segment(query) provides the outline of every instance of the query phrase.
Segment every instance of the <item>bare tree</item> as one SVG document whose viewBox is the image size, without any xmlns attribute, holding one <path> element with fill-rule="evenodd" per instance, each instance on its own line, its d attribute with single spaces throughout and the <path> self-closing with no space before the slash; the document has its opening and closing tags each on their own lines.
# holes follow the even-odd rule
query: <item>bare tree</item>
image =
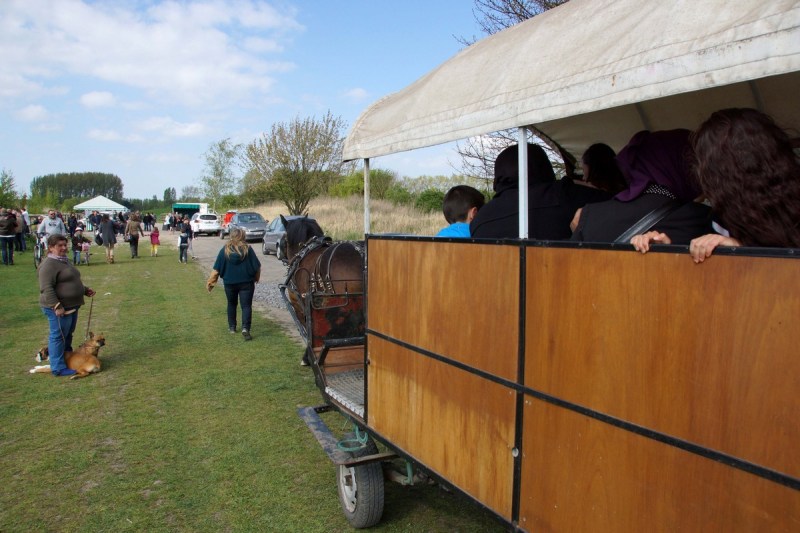
<svg viewBox="0 0 800 533">
<path fill-rule="evenodd" d="M 476 21 L 484 34 L 491 35 L 517 24 L 564 3 L 569 0 L 475 0 L 475 6 L 472 11 Z M 482 180 L 486 180 L 487 184 L 494 178 L 494 162 L 497 156 L 504 148 L 517 142 L 517 132 L 512 130 L 507 130 L 470 138 L 465 141 L 457 143 L 457 151 L 461 159 L 460 167 L 454 169 L 459 173 Z M 542 145 L 551 160 L 555 162 L 558 171 L 565 168 L 561 152 L 547 140 L 534 135 L 529 137 L 529 141 Z M 455 37 L 461 43 L 468 46 L 477 41 L 477 37 L 467 38 L 463 37 Z"/>
<path fill-rule="evenodd" d="M 260 179 L 267 183 L 271 193 L 285 204 L 290 214 L 303 214 L 311 200 L 325 190 L 338 179 L 343 169 L 342 153 L 346 124 L 340 117 L 334 117 L 329 111 L 320 119 L 310 117 L 302 119 L 296 118 L 289 122 L 273 124 L 270 133 L 265 133 L 247 146 L 245 155 L 250 172 L 255 171 Z M 258 182 L 249 181 L 250 187 L 258 187 Z"/>
</svg>

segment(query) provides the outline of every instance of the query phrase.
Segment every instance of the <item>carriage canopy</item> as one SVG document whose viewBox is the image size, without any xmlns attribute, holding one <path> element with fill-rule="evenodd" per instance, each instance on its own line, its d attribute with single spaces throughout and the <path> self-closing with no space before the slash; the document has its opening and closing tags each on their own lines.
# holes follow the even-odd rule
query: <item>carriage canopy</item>
<svg viewBox="0 0 800 533">
<path fill-rule="evenodd" d="M 574 0 L 474 44 L 402 90 L 377 101 L 359 117 L 345 141 L 345 160 L 375 157 L 522 126 L 533 126 L 574 155 L 592 143 L 602 141 L 619 150 L 633 133 L 642 129 L 694 128 L 714 110 L 727 107 L 754 107 L 780 119 L 781 126 L 800 129 L 800 108 L 795 104 L 800 81 L 800 2 L 793 0 L 702 0 Z"/>
</svg>

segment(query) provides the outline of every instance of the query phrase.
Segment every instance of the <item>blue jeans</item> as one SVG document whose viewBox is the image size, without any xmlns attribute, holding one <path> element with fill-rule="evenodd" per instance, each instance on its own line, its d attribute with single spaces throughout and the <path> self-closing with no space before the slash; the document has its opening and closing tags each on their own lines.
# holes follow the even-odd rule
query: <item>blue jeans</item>
<svg viewBox="0 0 800 533">
<path fill-rule="evenodd" d="M 73 334 L 76 327 L 78 314 L 77 309 L 74 313 L 58 317 L 52 309 L 43 307 L 42 309 L 49 322 L 49 328 L 48 347 L 51 372 L 56 376 L 60 370 L 67 368 L 64 357 L 64 351 L 73 351 L 72 342 Z"/>
<path fill-rule="evenodd" d="M 80 249 L 73 249 L 73 264 L 76 265 L 80 265 L 81 251 Z"/>
<path fill-rule="evenodd" d="M 3 264 L 8 264 L 13 263 L 13 259 L 14 245 L 15 236 L 11 235 L 12 236 L 0 236 L 0 245 L 2 248 L 2 258 Z"/>
<path fill-rule="evenodd" d="M 227 299 L 227 315 L 229 328 L 235 328 L 237 315 L 237 298 L 242 310 L 242 330 L 250 330 L 251 326 L 252 308 L 252 304 L 255 287 L 255 282 L 245 282 L 247 283 L 229 284 L 225 284 L 224 287 Z"/>
<path fill-rule="evenodd" d="M 187 253 L 188 245 L 180 245 L 179 248 L 179 261 L 183 263 L 187 263 Z"/>
</svg>

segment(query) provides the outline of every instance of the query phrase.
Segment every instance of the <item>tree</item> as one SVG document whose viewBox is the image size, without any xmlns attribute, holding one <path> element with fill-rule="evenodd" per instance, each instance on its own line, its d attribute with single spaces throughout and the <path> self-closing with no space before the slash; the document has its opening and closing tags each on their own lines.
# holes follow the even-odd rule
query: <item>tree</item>
<svg viewBox="0 0 800 533">
<path fill-rule="evenodd" d="M 335 117 L 328 111 L 320 120 L 312 117 L 302 119 L 296 118 L 289 122 L 273 124 L 270 133 L 265 133 L 247 146 L 246 157 L 249 170 L 256 172 L 259 178 L 268 184 L 270 192 L 285 205 L 290 214 L 296 215 L 304 213 L 312 199 L 328 189 L 339 177 L 343 170 L 342 153 L 346 125 L 340 117 Z"/>
<path fill-rule="evenodd" d="M 163 197 L 163 202 L 167 207 L 171 207 L 176 201 L 177 197 L 176 191 L 174 187 L 169 187 L 164 190 Z"/>
<path fill-rule="evenodd" d="M 389 189 L 397 180 L 397 175 L 394 171 L 378 168 L 370 169 L 370 194 L 371 198 L 380 199 L 385 199 Z M 334 196 L 340 196 L 363 195 L 364 189 L 364 179 L 363 168 L 354 171 L 346 176 L 338 183 L 332 186 L 329 191 Z"/>
<path fill-rule="evenodd" d="M 0 206 L 6 208 L 15 207 L 18 199 L 14 176 L 12 172 L 4 168 L 0 173 Z"/>
<path fill-rule="evenodd" d="M 484 34 L 491 35 L 531 18 L 543 12 L 563 4 L 569 0 L 475 0 L 475 6 L 472 11 L 475 19 Z M 517 131 L 507 130 L 471 138 L 463 142 L 457 143 L 457 151 L 461 158 L 461 166 L 458 170 L 464 174 L 484 180 L 488 187 L 494 176 L 494 162 L 498 154 L 506 147 L 518 142 Z M 542 145 L 551 161 L 556 161 L 556 166 L 564 166 L 559 163 L 564 155 L 548 139 L 533 132 L 528 141 Z M 474 36 L 468 39 L 462 36 L 455 38 L 464 45 L 470 45 L 479 40 Z"/>
<path fill-rule="evenodd" d="M 230 138 L 226 138 L 211 145 L 204 155 L 205 159 L 205 169 L 201 178 L 203 195 L 212 203 L 212 207 L 215 211 L 217 201 L 224 195 L 233 193 L 236 186 L 236 176 L 234 171 L 240 159 L 242 147 L 240 144 L 234 144 Z"/>
<path fill-rule="evenodd" d="M 31 182 L 30 188 L 32 197 L 44 197 L 51 191 L 55 196 L 57 206 L 69 198 L 77 198 L 88 199 L 100 195 L 105 196 L 116 201 L 121 201 L 123 197 L 123 184 L 121 178 L 113 174 L 94 172 L 75 172 L 71 173 L 59 173 L 36 177 Z"/>
<path fill-rule="evenodd" d="M 202 197 L 202 192 L 200 188 L 196 186 L 189 185 L 182 188 L 180 199 L 180 201 L 185 202 L 199 202 Z"/>
</svg>

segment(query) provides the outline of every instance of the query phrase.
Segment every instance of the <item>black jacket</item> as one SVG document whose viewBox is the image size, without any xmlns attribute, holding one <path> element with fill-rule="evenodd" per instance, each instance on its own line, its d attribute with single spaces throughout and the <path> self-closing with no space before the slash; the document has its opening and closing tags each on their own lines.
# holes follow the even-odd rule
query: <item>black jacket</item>
<svg viewBox="0 0 800 533">
<path fill-rule="evenodd" d="M 625 202 L 614 199 L 608 201 L 585 206 L 581 214 L 579 223 L 572 237 L 575 241 L 598 242 L 612 242 L 648 213 L 670 201 L 668 197 L 656 194 L 644 194 L 631 201 Z M 713 233 L 711 211 L 709 207 L 698 203 L 688 202 L 658 222 L 652 229 L 668 234 L 673 244 L 688 244 L 692 239 L 705 234 Z"/>
<path fill-rule="evenodd" d="M 591 202 L 601 202 L 610 198 L 609 194 L 603 191 L 575 183 L 568 179 L 542 183 L 534 183 L 529 186 L 529 238 L 541 240 L 568 240 L 572 234 L 569 225 L 577 209 Z M 475 238 L 515 238 L 519 236 L 518 184 L 512 183 L 498 191 L 493 199 L 480 209 L 470 225 L 471 236 Z"/>
</svg>

